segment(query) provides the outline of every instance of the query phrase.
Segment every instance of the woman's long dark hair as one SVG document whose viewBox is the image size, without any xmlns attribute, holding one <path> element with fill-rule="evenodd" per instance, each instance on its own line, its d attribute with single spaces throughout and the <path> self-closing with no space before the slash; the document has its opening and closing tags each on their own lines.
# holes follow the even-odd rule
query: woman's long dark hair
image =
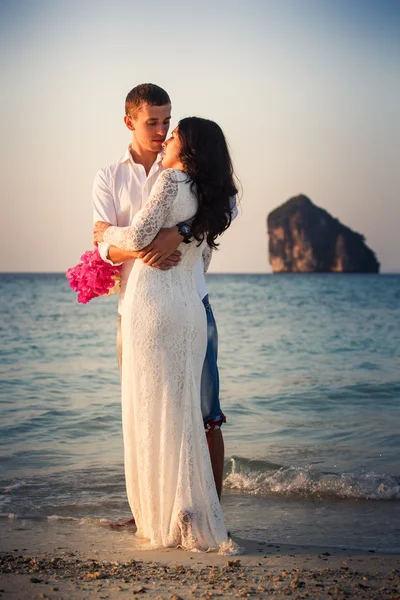
<svg viewBox="0 0 400 600">
<path fill-rule="evenodd" d="M 231 225 L 233 202 L 237 193 L 232 164 L 224 134 L 221 129 L 215 122 L 197 117 L 190 117 L 181 120 L 178 124 L 178 134 L 182 147 L 180 154 L 180 159 L 185 171 L 191 180 L 191 189 L 198 199 L 198 210 L 191 225 L 193 236 L 198 242 L 202 242 L 205 236 L 210 247 L 215 249 L 219 245 L 214 241 Z"/>
</svg>

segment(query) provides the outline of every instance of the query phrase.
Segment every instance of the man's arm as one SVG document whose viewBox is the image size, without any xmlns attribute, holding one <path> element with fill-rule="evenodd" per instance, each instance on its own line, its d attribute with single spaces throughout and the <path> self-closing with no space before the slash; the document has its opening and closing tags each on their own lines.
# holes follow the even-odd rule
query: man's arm
<svg viewBox="0 0 400 600">
<path fill-rule="evenodd" d="M 99 253 L 103 260 L 112 264 L 121 264 L 125 261 L 138 258 L 143 260 L 149 266 L 157 267 L 162 270 L 166 270 L 177 265 L 180 261 L 181 254 L 177 249 L 183 238 L 179 233 L 177 227 L 161 229 L 154 241 L 140 251 L 125 250 L 101 241 L 98 245 Z M 113 195 L 104 170 L 99 170 L 95 178 L 93 186 L 93 222 L 102 221 L 118 226 L 118 222 Z"/>
<path fill-rule="evenodd" d="M 206 274 L 210 265 L 212 258 L 212 254 L 213 250 L 206 244 L 203 250 L 202 255 L 203 262 L 204 274 Z M 231 217 L 232 222 L 238 215 L 237 200 L 236 196 L 230 197 Z"/>
<path fill-rule="evenodd" d="M 115 246 L 111 245 L 108 250 L 108 256 L 113 264 L 120 264 L 125 261 L 131 259 L 140 259 L 148 265 L 155 267 L 161 270 L 169 270 L 170 268 L 178 265 L 181 259 L 181 251 L 175 250 L 166 258 L 160 263 L 157 258 L 158 256 L 157 246 L 152 247 L 152 245 L 138 251 L 131 251 L 123 250 Z M 170 232 L 170 229 L 164 229 L 163 232 Z M 169 239 L 171 237 L 167 234 Z M 104 241 L 102 244 L 106 244 Z"/>
<path fill-rule="evenodd" d="M 105 241 L 112 245 L 128 250 L 143 250 L 150 247 L 153 251 L 152 245 L 156 236 L 160 231 L 170 211 L 178 192 L 178 184 L 175 171 L 168 169 L 160 174 L 146 203 L 133 217 L 129 226 L 125 227 L 113 226 L 103 222 L 97 222 L 94 227 L 95 241 L 100 242 Z M 156 252 L 155 261 L 163 262 L 175 250 L 173 249 L 163 250 L 163 254 Z M 185 237 L 177 231 L 173 237 Z"/>
<path fill-rule="evenodd" d="M 238 216 L 237 197 L 238 196 L 234 196 L 230 198 L 231 216 L 232 221 Z"/>
<path fill-rule="evenodd" d="M 100 220 L 105 221 L 113 225 L 118 225 L 117 217 L 113 195 L 106 174 L 104 170 L 99 170 L 95 178 L 93 186 L 93 222 Z M 98 243 L 98 248 L 100 255 L 104 261 L 113 264 L 122 264 L 124 261 L 138 258 L 142 258 L 146 255 L 141 251 L 129 251 L 120 249 L 115 246 L 111 246 L 105 242 Z"/>
<path fill-rule="evenodd" d="M 177 226 L 169 228 L 162 228 L 158 233 L 154 240 L 145 248 L 140 252 L 146 252 L 142 260 L 149 266 L 157 267 L 159 268 L 166 263 L 169 264 L 169 261 L 174 261 L 173 267 L 177 264 L 176 259 L 177 255 L 180 263 L 181 252 L 177 248 L 182 242 L 184 238 L 179 232 Z"/>
<path fill-rule="evenodd" d="M 206 244 L 202 252 L 203 266 L 204 270 L 204 274 L 206 274 L 210 265 L 212 257 L 212 250 L 208 244 Z"/>
<path fill-rule="evenodd" d="M 114 199 L 105 171 L 102 169 L 97 172 L 94 180 L 92 193 L 93 209 L 93 223 L 99 220 L 106 221 L 113 225 L 118 225 Z M 110 255 L 110 245 L 104 242 L 97 244 L 101 258 L 106 262 L 113 264 L 121 264 L 123 261 L 133 257 L 128 257 L 126 252 L 113 252 Z"/>
<path fill-rule="evenodd" d="M 129 251 L 123 250 L 115 246 L 109 245 L 103 241 L 102 243 L 98 244 L 99 250 L 100 252 L 100 246 L 108 248 L 106 250 L 107 262 L 111 262 L 114 264 L 121 264 L 127 260 L 139 258 L 143 258 L 143 251 Z"/>
<path fill-rule="evenodd" d="M 148 265 L 164 270 L 168 269 L 179 264 L 181 257 L 181 252 L 177 249 L 183 239 L 176 226 L 171 228 L 162 228 L 153 242 L 143 249 L 138 251 L 132 251 L 124 250 L 113 245 L 109 245 L 105 242 L 97 243 L 95 236 L 93 241 L 95 245 L 102 246 L 103 254 L 107 257 L 104 260 L 113 264 L 120 264 L 125 261 L 131 259 L 140 259 Z"/>
</svg>

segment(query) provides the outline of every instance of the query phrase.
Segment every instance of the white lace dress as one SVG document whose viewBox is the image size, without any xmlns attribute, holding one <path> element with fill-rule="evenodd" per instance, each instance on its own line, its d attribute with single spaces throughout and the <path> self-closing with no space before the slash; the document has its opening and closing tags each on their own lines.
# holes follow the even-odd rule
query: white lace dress
<svg viewBox="0 0 400 600">
<path fill-rule="evenodd" d="M 216 491 L 200 406 L 200 383 L 207 342 L 206 314 L 195 284 L 195 264 L 203 252 L 207 263 L 210 255 L 206 241 L 199 247 L 196 242 L 179 246 L 182 256 L 181 264 L 168 271 L 159 271 L 136 259 L 127 284 L 122 315 L 123 356 L 122 373 L 122 414 L 127 495 L 137 526 L 137 536 L 149 540 L 150 547 L 181 547 L 188 550 L 203 551 L 213 549 L 225 554 L 236 554 L 240 550 L 228 537 L 223 515 Z M 106 242 L 127 250 L 138 250 L 149 244 L 162 227 L 171 227 L 194 216 L 197 209 L 197 201 L 191 190 L 185 174 L 174 169 L 167 169 L 161 173 L 146 204 L 135 216 L 130 227 L 110 227 L 103 236 Z"/>
</svg>

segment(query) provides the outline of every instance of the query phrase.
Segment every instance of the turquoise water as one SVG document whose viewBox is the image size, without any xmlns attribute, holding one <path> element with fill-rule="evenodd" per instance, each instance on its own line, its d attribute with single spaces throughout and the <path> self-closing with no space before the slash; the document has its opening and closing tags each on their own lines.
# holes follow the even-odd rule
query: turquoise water
<svg viewBox="0 0 400 600">
<path fill-rule="evenodd" d="M 219 361 L 222 405 L 228 421 L 224 429 L 226 451 L 224 508 L 232 533 L 269 540 L 382 548 L 400 548 L 400 275 L 209 275 L 209 292 L 220 335 Z M 2 356 L 0 447 L 0 514 L 34 518 L 115 519 L 129 517 L 123 478 L 119 377 L 115 355 L 117 298 L 100 298 L 84 306 L 78 304 L 63 275 L 4 275 L 0 275 Z"/>
</svg>

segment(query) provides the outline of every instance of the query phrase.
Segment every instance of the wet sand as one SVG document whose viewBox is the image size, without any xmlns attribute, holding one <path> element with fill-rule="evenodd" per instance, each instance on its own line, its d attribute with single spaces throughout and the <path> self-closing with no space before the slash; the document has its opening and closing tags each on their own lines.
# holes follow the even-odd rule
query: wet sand
<svg viewBox="0 0 400 600">
<path fill-rule="evenodd" d="M 0 599 L 29 600 L 43 598 L 65 600 L 140 598 L 144 599 L 239 598 L 325 598 L 400 599 L 400 557 L 396 555 L 339 548 L 300 546 L 233 539 L 246 549 L 246 555 L 236 557 L 220 556 L 213 553 L 190 553 L 174 549 L 145 551 L 132 547 L 133 529 L 111 530 L 107 526 L 69 521 L 36 521 L 3 519 L 0 523 Z"/>
</svg>

